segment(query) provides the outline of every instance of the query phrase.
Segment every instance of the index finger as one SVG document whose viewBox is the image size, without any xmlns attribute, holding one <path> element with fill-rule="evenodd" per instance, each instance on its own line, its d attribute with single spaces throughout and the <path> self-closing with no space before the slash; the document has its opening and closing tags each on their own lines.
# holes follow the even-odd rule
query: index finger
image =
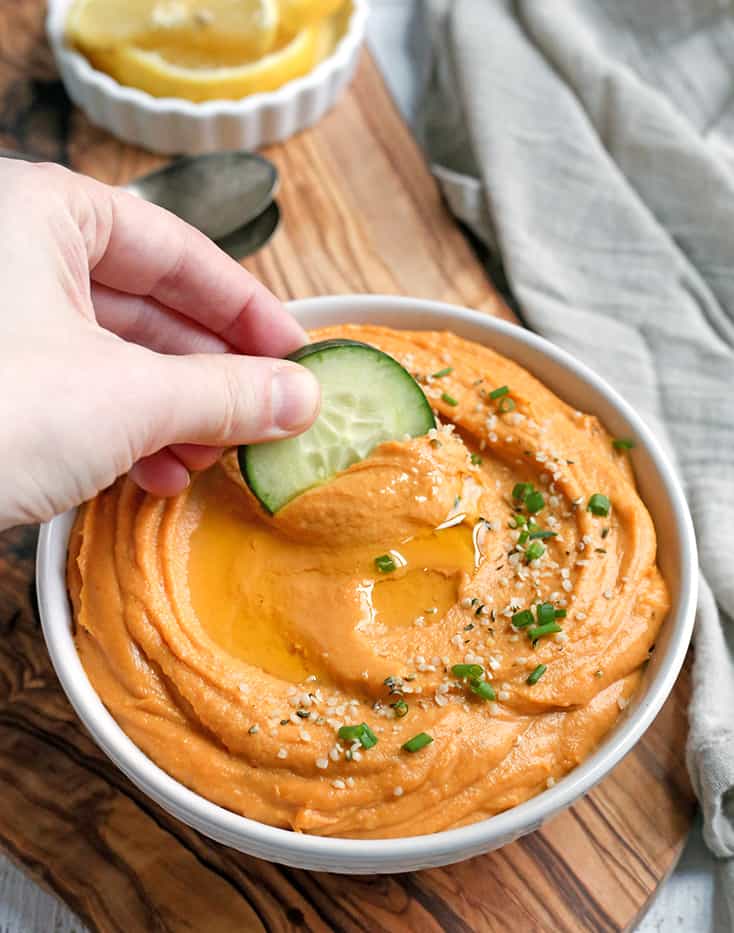
<svg viewBox="0 0 734 933">
<path fill-rule="evenodd" d="M 146 295 L 199 323 L 241 352 L 250 355 L 283 356 L 307 342 L 306 334 L 274 295 L 252 275 L 222 251 L 203 234 L 169 212 L 123 191 L 83 177 L 91 197 L 96 223 L 90 250 L 91 279 L 103 285 L 135 295 Z"/>
</svg>

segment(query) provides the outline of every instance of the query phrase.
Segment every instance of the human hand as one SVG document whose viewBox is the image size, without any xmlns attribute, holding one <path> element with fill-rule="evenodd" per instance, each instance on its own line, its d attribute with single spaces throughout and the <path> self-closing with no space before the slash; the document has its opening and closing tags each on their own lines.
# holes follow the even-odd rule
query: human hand
<svg viewBox="0 0 734 933">
<path fill-rule="evenodd" d="M 211 466 L 225 446 L 284 437 L 305 430 L 317 413 L 320 395 L 314 377 L 301 366 L 278 359 L 306 342 L 306 335 L 273 295 L 203 235 L 169 213 L 123 192 L 57 166 L 0 159 L 0 276 L 4 306 L 0 314 L 0 529 L 16 524 L 43 521 L 91 497 L 128 470 L 141 487 L 157 495 L 173 495 L 187 486 L 190 471 Z"/>
</svg>

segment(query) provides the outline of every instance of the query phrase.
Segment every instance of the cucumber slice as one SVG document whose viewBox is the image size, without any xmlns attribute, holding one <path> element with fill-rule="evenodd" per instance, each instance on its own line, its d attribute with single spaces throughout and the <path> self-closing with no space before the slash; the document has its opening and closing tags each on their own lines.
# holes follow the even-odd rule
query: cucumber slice
<svg viewBox="0 0 734 933">
<path fill-rule="evenodd" d="M 302 492 L 326 482 L 336 474 L 368 456 L 377 445 L 387 440 L 425 434 L 436 424 L 429 402 L 420 387 L 406 370 L 393 358 L 369 344 L 343 339 L 330 339 L 305 346 L 287 357 L 311 370 L 321 384 L 322 398 L 320 414 L 312 426 L 300 436 L 277 441 L 239 447 L 238 460 L 242 476 L 264 507 L 272 514 Z"/>
</svg>

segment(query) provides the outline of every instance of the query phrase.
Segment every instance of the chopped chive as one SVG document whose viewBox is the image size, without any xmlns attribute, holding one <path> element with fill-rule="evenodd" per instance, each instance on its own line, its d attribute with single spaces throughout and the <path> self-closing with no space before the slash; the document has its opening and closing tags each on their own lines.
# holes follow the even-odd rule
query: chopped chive
<svg viewBox="0 0 734 933">
<path fill-rule="evenodd" d="M 378 740 L 376 735 L 367 724 L 362 723 L 363 730 L 359 737 L 360 742 L 365 749 L 368 749 L 377 744 Z"/>
<path fill-rule="evenodd" d="M 562 628 L 555 622 L 549 622 L 544 624 L 528 629 L 528 637 L 534 642 L 545 636 L 557 633 L 562 631 Z"/>
<path fill-rule="evenodd" d="M 543 509 L 545 505 L 545 501 L 542 493 L 536 490 L 533 490 L 525 496 L 525 506 L 528 512 L 532 514 L 536 514 Z"/>
<path fill-rule="evenodd" d="M 556 619 L 561 618 L 565 618 L 567 615 L 567 611 L 564 607 L 560 609 L 554 609 L 554 616 Z"/>
<path fill-rule="evenodd" d="M 384 554 L 375 558 L 374 563 L 379 572 L 384 573 L 389 573 L 395 571 L 397 566 L 393 558 L 388 554 Z"/>
<path fill-rule="evenodd" d="M 377 744 L 378 740 L 375 734 L 365 722 L 358 725 L 346 725 L 341 727 L 338 731 L 338 737 L 346 741 L 359 741 L 364 748 L 368 749 Z"/>
<path fill-rule="evenodd" d="M 615 450 L 622 451 L 629 450 L 635 448 L 636 444 L 635 440 L 623 438 L 617 438 L 612 441 L 612 445 Z"/>
<path fill-rule="evenodd" d="M 553 622 L 555 618 L 555 611 L 554 607 L 551 603 L 545 602 L 537 605 L 536 609 L 536 613 L 538 625 L 544 625 L 550 622 Z"/>
<path fill-rule="evenodd" d="M 475 453 L 471 453 L 470 459 L 472 465 L 479 465 L 483 463 L 483 458 L 479 454 Z"/>
<path fill-rule="evenodd" d="M 496 699 L 496 694 L 492 685 L 487 681 L 479 679 L 471 679 L 469 686 L 471 691 L 484 700 L 493 701 Z"/>
<path fill-rule="evenodd" d="M 530 540 L 539 539 L 543 540 L 557 536 L 557 533 L 549 530 L 537 529 L 529 533 Z"/>
<path fill-rule="evenodd" d="M 533 483 L 522 483 L 522 482 L 515 485 L 512 492 L 512 498 L 515 500 L 524 501 L 527 496 L 534 491 Z"/>
<path fill-rule="evenodd" d="M 508 386 L 504 385 L 493 390 L 489 394 L 489 398 L 495 400 L 507 395 L 510 391 Z"/>
<path fill-rule="evenodd" d="M 455 398 L 446 392 L 442 392 L 441 399 L 447 404 L 451 406 L 457 406 L 458 402 Z"/>
<path fill-rule="evenodd" d="M 408 752 L 413 753 L 417 752 L 433 742 L 433 737 L 424 732 L 420 732 L 402 745 L 402 749 Z"/>
<path fill-rule="evenodd" d="M 530 536 L 528 530 L 523 530 L 518 538 L 518 544 L 522 546 L 527 542 Z"/>
<path fill-rule="evenodd" d="M 405 716 L 408 712 L 409 708 L 407 702 L 402 698 L 400 698 L 390 705 L 395 712 L 396 718 L 401 718 Z"/>
<path fill-rule="evenodd" d="M 343 725 L 338 731 L 338 737 L 347 741 L 353 741 L 359 738 L 361 731 L 361 726 L 357 725 Z"/>
<path fill-rule="evenodd" d="M 541 664 L 536 667 L 528 677 L 526 681 L 527 685 L 533 685 L 537 683 L 543 675 L 547 669 L 547 667 L 545 664 Z"/>
<path fill-rule="evenodd" d="M 481 678 L 484 674 L 484 669 L 481 665 L 475 664 L 457 664 L 452 666 L 451 671 L 452 675 L 460 679 L 467 678 Z"/>
<path fill-rule="evenodd" d="M 518 513 L 512 515 L 508 523 L 511 528 L 518 528 L 524 526 L 526 523 L 526 519 L 524 515 Z"/>
<path fill-rule="evenodd" d="M 500 413 L 508 413 L 514 410 L 516 406 L 515 402 L 512 398 L 508 397 L 503 397 L 500 401 L 498 405 L 498 409 Z"/>
<path fill-rule="evenodd" d="M 517 628 L 525 627 L 529 625 L 533 625 L 535 620 L 534 620 L 531 610 L 523 610 L 512 615 L 512 624 Z"/>
<path fill-rule="evenodd" d="M 526 547 L 525 556 L 528 562 L 538 559 L 545 553 L 545 546 L 538 541 L 534 541 Z"/>
<path fill-rule="evenodd" d="M 448 366 L 432 374 L 432 378 L 439 379 L 437 378 L 442 378 L 450 374 L 453 370 L 453 367 Z"/>
<path fill-rule="evenodd" d="M 587 510 L 598 516 L 607 517 L 609 514 L 611 508 L 611 504 L 608 497 L 599 493 L 595 493 L 590 498 L 587 506 Z"/>
</svg>

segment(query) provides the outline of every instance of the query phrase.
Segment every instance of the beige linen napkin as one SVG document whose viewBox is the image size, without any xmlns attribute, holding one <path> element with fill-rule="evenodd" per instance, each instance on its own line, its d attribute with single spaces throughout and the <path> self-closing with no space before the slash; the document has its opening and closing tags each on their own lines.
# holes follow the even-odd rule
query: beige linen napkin
<svg viewBox="0 0 734 933">
<path fill-rule="evenodd" d="M 731 912 L 721 929 L 734 928 L 734 8 L 726 0 L 424 0 L 433 41 L 433 62 L 419 130 L 451 209 L 498 253 L 524 322 L 588 363 L 621 391 L 675 454 L 696 526 L 703 578 L 697 622 L 688 765 L 704 813 L 706 842 L 722 861 L 722 877 Z"/>
</svg>

